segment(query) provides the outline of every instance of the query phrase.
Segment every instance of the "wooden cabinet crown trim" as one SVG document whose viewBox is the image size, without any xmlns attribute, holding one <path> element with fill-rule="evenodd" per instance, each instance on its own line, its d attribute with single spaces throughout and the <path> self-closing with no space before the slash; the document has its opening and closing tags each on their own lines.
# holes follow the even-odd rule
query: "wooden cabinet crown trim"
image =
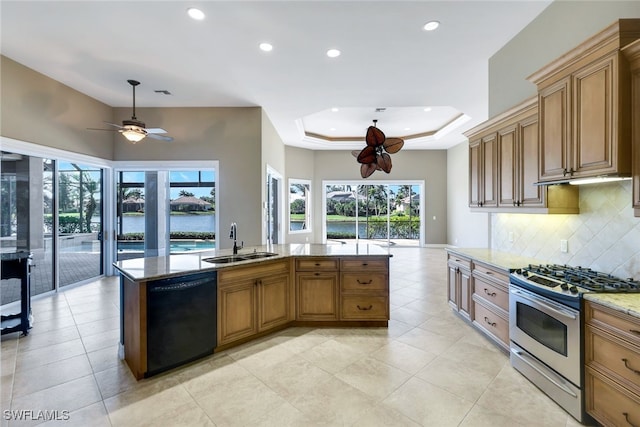
<svg viewBox="0 0 640 427">
<path fill-rule="evenodd" d="M 623 48 L 627 45 L 640 37 L 640 19 L 619 19 L 566 53 L 562 55 L 528 77 L 527 80 L 532 82 L 536 85 L 553 75 L 561 72 L 577 63 L 587 56 L 596 52 L 604 46 L 607 46 L 609 51 L 613 51 Z M 608 52 L 601 52 L 604 54 Z"/>
<path fill-rule="evenodd" d="M 510 122 L 511 120 L 526 114 L 530 114 L 534 115 L 537 113 L 538 101 L 537 94 L 536 96 L 529 98 L 522 102 L 497 115 L 490 119 L 463 133 L 469 140 L 475 139 L 480 135 L 485 133 L 494 126 L 497 125 L 501 128 Z M 504 121 L 508 119 L 510 121 Z"/>
</svg>

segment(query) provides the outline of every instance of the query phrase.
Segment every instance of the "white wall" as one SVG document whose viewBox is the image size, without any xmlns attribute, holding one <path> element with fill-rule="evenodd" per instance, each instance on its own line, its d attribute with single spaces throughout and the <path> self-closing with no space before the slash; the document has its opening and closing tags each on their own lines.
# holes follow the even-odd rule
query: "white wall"
<svg viewBox="0 0 640 427">
<path fill-rule="evenodd" d="M 428 245 L 446 244 L 447 240 L 447 152 L 443 150 L 405 150 L 391 155 L 393 166 L 391 172 L 387 174 L 381 171 L 376 171 L 368 180 L 412 180 L 425 182 L 425 204 L 424 208 L 426 221 L 425 225 L 424 242 Z M 360 166 L 350 152 L 351 151 L 315 151 L 314 156 L 314 180 L 313 184 L 314 196 L 314 236 L 317 241 L 322 239 L 322 206 L 317 200 L 321 200 L 322 188 L 322 180 L 333 180 L 360 181 L 365 185 L 368 179 L 362 179 L 360 173 Z"/>
</svg>

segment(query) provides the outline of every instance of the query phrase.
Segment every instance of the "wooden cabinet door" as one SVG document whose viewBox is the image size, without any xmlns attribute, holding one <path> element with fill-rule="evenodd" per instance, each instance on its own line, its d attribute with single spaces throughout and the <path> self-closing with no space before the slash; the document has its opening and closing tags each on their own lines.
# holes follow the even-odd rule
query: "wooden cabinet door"
<svg viewBox="0 0 640 427">
<path fill-rule="evenodd" d="M 538 130 L 538 116 L 534 115 L 528 119 L 521 120 L 519 128 L 518 161 L 518 204 L 519 206 L 530 207 L 545 207 L 545 192 L 543 186 L 534 185 L 538 180 L 538 175 L 540 163 L 540 158 Z"/>
<path fill-rule="evenodd" d="M 297 307 L 296 320 L 338 320 L 339 278 L 339 272 L 298 272 L 296 275 L 296 291 Z"/>
<path fill-rule="evenodd" d="M 481 157 L 481 145 L 480 140 L 477 140 L 469 143 L 469 207 L 480 207 L 480 184 L 482 169 L 480 161 Z"/>
<path fill-rule="evenodd" d="M 458 288 L 457 283 L 458 285 L 457 274 L 457 267 L 450 265 L 448 267 L 448 300 L 449 304 L 454 310 L 459 311 L 458 301 L 459 302 L 458 292 Z"/>
<path fill-rule="evenodd" d="M 291 320 L 290 287 L 289 274 L 283 274 L 264 278 L 258 280 L 258 304 L 259 308 L 258 313 L 259 318 L 258 327 L 259 332 L 287 323 Z"/>
<path fill-rule="evenodd" d="M 498 132 L 498 139 L 497 143 L 498 155 L 498 206 L 516 206 L 518 203 L 518 196 L 517 187 L 518 189 L 517 174 L 518 163 L 517 159 L 518 125 L 514 124 Z"/>
<path fill-rule="evenodd" d="M 570 167 L 568 163 L 568 145 L 570 141 L 569 104 L 569 90 L 570 78 L 567 77 L 544 89 L 539 91 L 540 166 L 539 177 L 541 181 L 547 181 L 561 179 L 569 173 Z"/>
<path fill-rule="evenodd" d="M 471 309 L 472 311 L 472 298 L 471 275 L 470 271 L 462 269 L 459 269 L 457 279 L 459 283 L 460 294 L 459 307 L 459 313 L 468 320 L 472 320 Z"/>
<path fill-rule="evenodd" d="M 498 167 L 497 162 L 497 132 L 486 137 L 482 138 L 482 163 L 481 200 L 480 205 L 483 207 L 493 207 L 497 206 L 497 171 Z"/>
<path fill-rule="evenodd" d="M 634 215 L 640 218 L 640 58 L 636 62 L 636 67 L 632 75 L 632 177 L 633 181 L 632 186 L 632 203 L 634 210 Z"/>
<path fill-rule="evenodd" d="M 616 84 L 617 62 L 614 55 L 605 58 L 579 71 L 572 76 L 573 98 L 573 157 L 572 162 L 574 171 L 573 176 L 579 177 L 586 174 L 593 175 L 594 171 L 605 173 L 617 170 L 614 133 L 618 125 L 614 121 L 614 97 Z"/>
<path fill-rule="evenodd" d="M 245 280 L 218 287 L 218 345 L 227 344 L 236 340 L 250 336 L 257 332 L 256 311 L 256 296 L 257 280 Z"/>
</svg>

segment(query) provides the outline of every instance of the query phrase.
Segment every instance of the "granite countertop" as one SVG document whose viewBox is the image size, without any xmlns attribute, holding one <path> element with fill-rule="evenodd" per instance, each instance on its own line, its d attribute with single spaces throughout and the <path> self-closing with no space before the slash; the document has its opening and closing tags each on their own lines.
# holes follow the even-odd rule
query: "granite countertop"
<svg viewBox="0 0 640 427">
<path fill-rule="evenodd" d="M 636 293 L 617 293 L 613 294 L 601 293 L 583 294 L 585 299 L 608 307 L 635 317 L 640 319 L 640 294 Z"/>
<path fill-rule="evenodd" d="M 540 264 L 546 262 L 537 259 L 494 250 L 486 248 L 446 248 L 446 251 L 468 257 L 492 266 L 498 269 L 505 270 L 509 272 L 529 265 L 530 264 Z"/>
<path fill-rule="evenodd" d="M 219 249 L 188 254 L 181 254 L 153 257 L 131 259 L 114 262 L 114 267 L 125 276 L 134 281 L 154 280 L 208 271 L 213 271 L 223 268 L 275 260 L 293 256 L 391 256 L 390 252 L 386 249 L 376 245 L 360 244 L 329 245 L 321 244 L 284 244 L 282 245 L 265 245 L 245 247 L 239 251 L 239 255 L 255 252 L 265 252 L 276 253 L 277 255 L 266 258 L 216 264 L 204 260 L 208 258 L 233 254 L 231 249 Z"/>
</svg>

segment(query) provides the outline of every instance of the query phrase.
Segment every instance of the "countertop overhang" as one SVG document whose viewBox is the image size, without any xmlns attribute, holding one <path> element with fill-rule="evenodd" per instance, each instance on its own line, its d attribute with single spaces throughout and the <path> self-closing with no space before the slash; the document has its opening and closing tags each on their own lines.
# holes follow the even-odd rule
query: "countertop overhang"
<svg viewBox="0 0 640 427">
<path fill-rule="evenodd" d="M 133 281 L 142 281 L 155 280 L 209 271 L 215 271 L 220 269 L 275 260 L 290 257 L 357 256 L 384 256 L 391 257 L 389 250 L 376 245 L 366 244 L 281 244 L 279 245 L 264 245 L 245 247 L 239 251 L 239 255 L 255 252 L 267 252 L 276 253 L 277 255 L 266 258 L 247 260 L 221 264 L 208 262 L 203 259 L 219 256 L 232 255 L 232 249 L 219 249 L 188 254 L 180 254 L 152 257 L 130 259 L 114 262 L 113 266 L 122 274 Z"/>
</svg>

